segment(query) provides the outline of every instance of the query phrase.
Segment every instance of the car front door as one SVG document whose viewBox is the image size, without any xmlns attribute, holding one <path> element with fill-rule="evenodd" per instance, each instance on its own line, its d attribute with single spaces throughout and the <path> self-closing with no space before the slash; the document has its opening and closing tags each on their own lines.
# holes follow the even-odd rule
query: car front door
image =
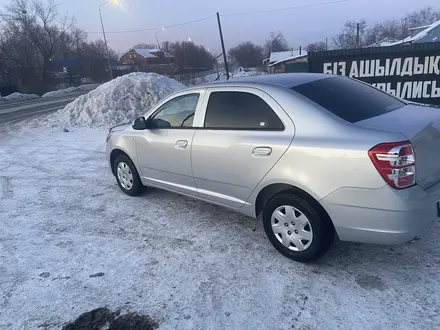
<svg viewBox="0 0 440 330">
<path fill-rule="evenodd" d="M 143 183 L 146 185 L 154 186 L 190 195 L 197 196 L 196 187 L 191 168 L 191 146 L 195 131 L 193 125 L 197 121 L 196 117 L 203 99 L 204 91 L 198 91 L 178 95 L 166 101 L 155 110 L 147 120 L 148 129 L 142 131 L 136 138 L 136 143 L 137 157 Z"/>
<path fill-rule="evenodd" d="M 258 89 L 241 87 L 218 88 L 208 89 L 202 109 L 204 123 L 204 127 L 197 130 L 193 139 L 192 152 L 192 165 L 199 196 L 204 199 L 234 208 L 242 207 L 256 186 L 277 162 L 290 145 L 294 135 L 294 128 L 293 123 L 286 113 L 272 97 L 263 91 Z"/>
</svg>

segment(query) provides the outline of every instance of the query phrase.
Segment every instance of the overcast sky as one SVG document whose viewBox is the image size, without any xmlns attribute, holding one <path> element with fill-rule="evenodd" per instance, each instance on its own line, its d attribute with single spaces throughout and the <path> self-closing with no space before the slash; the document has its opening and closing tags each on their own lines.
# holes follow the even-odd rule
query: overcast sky
<svg viewBox="0 0 440 330">
<path fill-rule="evenodd" d="M 222 17 L 222 22 L 226 47 L 232 47 L 240 42 L 249 40 L 261 44 L 271 31 L 282 31 L 292 47 L 305 46 L 311 42 L 329 39 L 340 30 L 346 20 L 360 20 L 375 21 L 387 19 L 398 19 L 407 13 L 429 5 L 440 8 L 440 0 L 351 0 L 349 1 L 318 6 L 281 11 L 246 15 L 228 16 Z M 220 44 L 215 13 L 226 14 L 241 12 L 251 12 L 298 6 L 308 6 L 319 3 L 332 2 L 336 0 L 274 0 L 268 1 L 242 0 L 119 0 L 120 5 L 108 4 L 102 7 L 102 12 L 106 31 L 137 30 L 171 25 L 199 19 L 209 16 L 213 16 L 203 21 L 183 26 L 166 29 L 158 33 L 160 41 L 188 40 L 190 37 L 194 42 L 202 44 L 214 53 L 220 53 Z M 89 32 L 101 32 L 98 8 L 105 0 L 59 0 L 61 10 L 75 15 L 78 27 Z M 155 43 L 155 32 L 146 32 L 107 34 L 109 45 L 118 52 L 124 52 L 134 44 L 144 42 Z M 89 33 L 89 39 L 101 38 L 103 34 Z M 0 0 L 1 5 L 7 4 L 9 0 Z"/>
</svg>

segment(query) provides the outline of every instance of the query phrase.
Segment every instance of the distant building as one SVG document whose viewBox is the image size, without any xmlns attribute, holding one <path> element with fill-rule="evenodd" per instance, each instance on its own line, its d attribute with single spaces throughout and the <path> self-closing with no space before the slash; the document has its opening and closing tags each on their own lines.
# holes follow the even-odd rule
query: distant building
<svg viewBox="0 0 440 330">
<path fill-rule="evenodd" d="M 411 36 L 408 37 L 397 43 L 397 44 L 402 43 L 402 44 L 417 43 L 436 42 L 440 42 L 440 19 L 432 24 L 425 26 L 411 28 Z"/>
<path fill-rule="evenodd" d="M 175 72 L 175 58 L 170 54 L 159 49 L 131 49 L 120 58 L 119 63 L 119 68 L 123 67 L 125 71 L 126 70 L 136 69 L 136 71 L 151 72 L 166 74 L 171 74 Z"/>
<path fill-rule="evenodd" d="M 292 49 L 288 51 L 276 52 L 271 52 L 270 58 L 263 60 L 263 64 L 267 73 L 274 73 L 297 72 L 307 72 L 307 51 L 303 50 L 300 48 L 296 50 Z"/>
<path fill-rule="evenodd" d="M 397 40 L 390 38 L 386 38 L 376 43 L 367 47 L 395 46 L 400 45 L 405 45 L 415 43 L 440 42 L 440 19 L 432 24 L 424 26 L 410 28 L 410 35 L 402 40 Z"/>
<path fill-rule="evenodd" d="M 383 39 L 372 44 L 367 46 L 367 48 L 372 47 L 382 47 L 395 45 L 396 43 L 400 42 L 400 40 L 393 38 L 387 37 Z"/>
<path fill-rule="evenodd" d="M 165 52 L 158 49 L 132 49 L 121 57 L 119 61 L 121 65 L 140 65 L 167 64 L 174 62 L 174 57 L 170 54 Z"/>
</svg>

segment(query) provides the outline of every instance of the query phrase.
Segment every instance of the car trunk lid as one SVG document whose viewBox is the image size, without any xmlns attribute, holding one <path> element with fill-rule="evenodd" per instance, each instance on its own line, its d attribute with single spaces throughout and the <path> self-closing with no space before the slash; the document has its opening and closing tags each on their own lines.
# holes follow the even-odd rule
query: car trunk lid
<svg viewBox="0 0 440 330">
<path fill-rule="evenodd" d="M 427 189 L 433 185 L 440 181 L 440 108 L 421 106 L 409 104 L 401 108 L 382 115 L 371 118 L 355 123 L 360 126 L 394 132 L 398 132 L 405 136 L 411 143 L 414 149 L 416 165 L 416 183 L 423 189 Z"/>
</svg>

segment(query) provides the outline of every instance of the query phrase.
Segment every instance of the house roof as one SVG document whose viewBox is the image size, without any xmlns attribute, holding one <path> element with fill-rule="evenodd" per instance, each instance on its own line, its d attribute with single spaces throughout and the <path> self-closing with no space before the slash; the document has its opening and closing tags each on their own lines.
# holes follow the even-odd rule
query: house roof
<svg viewBox="0 0 440 330">
<path fill-rule="evenodd" d="M 153 51 L 150 49 L 134 49 L 134 51 L 145 58 L 155 58 L 158 56 L 156 56 L 151 53 Z"/>
<path fill-rule="evenodd" d="M 394 45 L 397 43 L 402 42 L 394 38 L 387 37 L 379 41 L 375 42 L 375 43 L 368 46 L 366 47 L 375 47 L 390 46 Z"/>
<path fill-rule="evenodd" d="M 307 51 L 303 50 L 301 50 L 301 54 L 300 55 L 300 50 L 295 50 L 291 49 L 293 50 L 278 52 L 271 52 L 269 60 L 270 65 L 274 65 L 285 61 L 290 60 L 301 57 L 307 56 Z M 264 62 L 268 61 L 267 60 L 267 59 L 263 61 Z"/>
<path fill-rule="evenodd" d="M 269 66 L 273 66 L 281 63 L 286 61 L 293 60 L 299 58 L 306 57 L 307 55 L 307 51 L 303 50 L 302 49 L 301 54 L 299 50 L 293 50 L 289 51 L 272 53 L 269 62 Z"/>
<path fill-rule="evenodd" d="M 440 42 L 440 20 L 438 20 L 423 30 L 412 37 L 412 42 L 436 42 L 434 41 Z"/>
<path fill-rule="evenodd" d="M 387 45 L 388 46 L 392 46 L 402 44 L 411 43 L 416 42 L 414 43 L 433 42 L 440 42 L 440 19 L 432 24 L 426 27 L 421 31 L 413 36 L 410 36 L 404 39 Z"/>
</svg>

